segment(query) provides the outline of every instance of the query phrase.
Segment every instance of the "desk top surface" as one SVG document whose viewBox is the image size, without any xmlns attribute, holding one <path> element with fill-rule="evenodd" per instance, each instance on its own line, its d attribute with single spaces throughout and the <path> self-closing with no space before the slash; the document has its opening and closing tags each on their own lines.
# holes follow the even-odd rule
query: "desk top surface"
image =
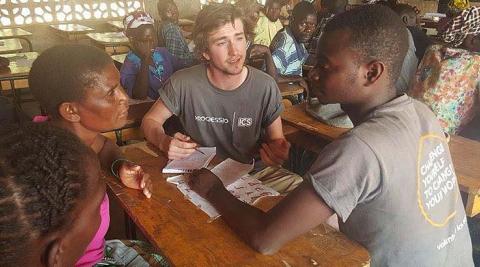
<svg viewBox="0 0 480 267">
<path fill-rule="evenodd" d="M 282 120 L 286 123 L 306 132 L 313 134 L 329 141 L 331 141 L 337 138 L 342 134 L 348 131 L 350 129 L 341 128 L 330 126 L 314 118 L 306 113 L 306 103 L 301 104 L 292 106 L 285 109 L 281 116 Z"/>
<path fill-rule="evenodd" d="M 0 69 L 0 79 L 5 80 L 5 79 L 14 78 L 20 76 L 28 76 L 31 67 L 33 62 L 38 56 L 38 52 L 25 52 L 27 53 L 4 54 L 0 55 L 9 59 L 10 61 L 9 67 L 4 69 Z"/>
<path fill-rule="evenodd" d="M 300 94 L 304 92 L 304 88 L 298 84 L 296 83 L 278 83 L 278 86 L 281 93 L 282 97 L 287 96 L 297 95 Z"/>
<path fill-rule="evenodd" d="M 94 31 L 95 30 L 91 28 L 83 25 L 70 23 L 65 23 L 67 24 L 58 24 L 50 25 L 50 27 L 54 29 L 62 32 L 71 33 L 85 33 Z"/>
<path fill-rule="evenodd" d="M 107 23 L 115 28 L 119 30 L 123 30 L 124 28 L 123 22 L 119 20 L 120 21 L 108 21 Z"/>
<path fill-rule="evenodd" d="M 458 181 L 461 189 L 463 191 L 475 193 L 480 193 L 480 142 L 469 139 L 459 136 L 451 136 L 449 147 Z"/>
<path fill-rule="evenodd" d="M 4 39 L 0 40 L 0 52 L 3 53 L 14 53 L 19 52 L 23 49 L 20 41 L 18 40 L 20 39 Z"/>
<path fill-rule="evenodd" d="M 125 54 L 121 54 L 111 55 L 111 58 L 115 61 L 121 64 L 123 64 L 127 55 L 126 52 Z"/>
<path fill-rule="evenodd" d="M 187 200 L 177 189 L 175 185 L 167 183 L 161 172 L 162 168 L 166 163 L 166 159 L 162 157 L 155 157 L 145 149 L 145 143 L 122 147 L 126 157 L 142 165 L 146 171 L 151 175 L 153 184 L 153 195 L 151 199 L 147 199 L 142 195 L 141 191 L 128 189 L 123 186 L 114 178 L 108 176 L 107 180 L 110 189 L 119 201 L 124 209 L 150 242 L 157 248 L 161 250 L 174 265 L 181 266 L 306 266 L 314 265 L 329 266 L 365 266 L 369 264 L 369 256 L 367 250 L 356 243 L 349 240 L 341 233 L 334 230 L 326 225 L 322 225 L 291 242 L 273 256 L 265 256 L 257 253 L 240 240 L 221 219 L 209 222 L 209 217 Z"/>
<path fill-rule="evenodd" d="M 85 35 L 87 36 L 94 41 L 104 45 L 127 45 L 129 44 L 129 40 L 125 35 L 123 32 L 106 32 L 102 33 L 89 33 Z"/>
<path fill-rule="evenodd" d="M 3 28 L 5 29 L 0 29 L 0 39 L 5 38 L 11 38 L 18 37 L 31 36 L 32 34 L 32 33 L 27 31 L 20 28 Z"/>
</svg>

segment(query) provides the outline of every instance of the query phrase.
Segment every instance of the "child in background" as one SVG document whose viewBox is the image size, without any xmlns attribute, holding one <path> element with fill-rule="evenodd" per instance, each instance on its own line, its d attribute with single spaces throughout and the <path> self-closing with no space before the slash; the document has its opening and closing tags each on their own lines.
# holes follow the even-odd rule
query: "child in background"
<svg viewBox="0 0 480 267">
<path fill-rule="evenodd" d="M 128 113 L 128 98 L 120 84 L 120 76 L 111 59 L 104 51 L 91 46 L 75 45 L 59 45 L 46 50 L 35 60 L 30 71 L 29 82 L 30 87 L 35 97 L 46 110 L 50 119 L 53 124 L 69 130 L 76 135 L 97 154 L 104 171 L 111 172 L 121 180 L 124 185 L 130 188 L 142 190 L 147 197 L 151 197 L 151 182 L 148 176 L 139 165 L 125 159 L 116 145 L 99 133 L 122 127 L 125 125 Z M 101 261 L 104 255 L 105 242 L 104 238 L 109 225 L 109 200 L 104 190 L 105 196 L 100 207 L 101 223 L 95 236 L 91 241 L 85 253 L 75 266 L 91 266 Z"/>
<path fill-rule="evenodd" d="M 157 5 L 158 14 L 161 16 L 161 22 L 157 30 L 158 44 L 160 46 L 165 46 L 172 55 L 178 58 L 181 62 L 187 66 L 191 66 L 197 63 L 194 54 L 190 51 L 188 43 L 184 37 L 181 29 L 179 25 L 179 14 L 177 6 L 173 0 L 158 0 Z"/>
<path fill-rule="evenodd" d="M 120 71 L 121 75 L 121 83 L 129 96 L 135 99 L 145 99 L 147 96 L 155 100 L 159 97 L 158 89 L 162 88 L 164 82 L 177 70 L 183 68 L 183 64 L 175 57 L 170 54 L 166 48 L 156 47 L 157 42 L 154 27 L 154 20 L 148 13 L 141 11 L 136 11 L 127 15 L 124 19 L 125 34 L 129 39 L 132 46 L 132 50 L 127 55 Z"/>
<path fill-rule="evenodd" d="M 20 126 L 1 127 L 0 134 L 0 256 L 2 260 L 2 266 L 72 266 L 82 254 L 95 233 L 100 223 L 99 208 L 105 193 L 105 184 L 100 178 L 100 167 L 97 157 L 78 138 L 68 131 L 54 127 L 46 123 L 33 123 Z"/>
</svg>

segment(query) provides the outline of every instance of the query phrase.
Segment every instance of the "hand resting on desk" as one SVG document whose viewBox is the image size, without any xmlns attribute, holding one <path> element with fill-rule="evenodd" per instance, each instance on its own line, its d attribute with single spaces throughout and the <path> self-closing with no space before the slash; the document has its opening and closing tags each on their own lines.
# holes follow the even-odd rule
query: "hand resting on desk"
<svg viewBox="0 0 480 267">
<path fill-rule="evenodd" d="M 152 194 L 152 183 L 149 174 L 145 173 L 142 167 L 129 161 L 123 161 L 120 167 L 118 172 L 120 179 L 125 186 L 134 189 L 142 190 L 144 195 L 148 198 L 150 198 Z"/>
<path fill-rule="evenodd" d="M 284 161 L 288 159 L 290 144 L 287 140 L 283 138 L 278 138 L 280 139 L 275 139 L 261 144 L 260 153 L 261 158 L 264 163 L 269 166 L 277 166 L 283 164 Z"/>
</svg>

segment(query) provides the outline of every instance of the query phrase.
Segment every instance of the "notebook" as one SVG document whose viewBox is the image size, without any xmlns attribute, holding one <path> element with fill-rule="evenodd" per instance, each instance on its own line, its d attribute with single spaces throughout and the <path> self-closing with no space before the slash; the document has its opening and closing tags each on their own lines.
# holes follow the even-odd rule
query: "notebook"
<svg viewBox="0 0 480 267">
<path fill-rule="evenodd" d="M 195 170 L 207 167 L 210 162 L 216 154 L 216 147 L 201 147 L 197 149 L 202 152 L 196 151 L 186 158 L 179 160 L 172 160 L 163 168 L 162 173 L 189 173 Z M 204 154 L 200 153 L 203 152 Z"/>
</svg>

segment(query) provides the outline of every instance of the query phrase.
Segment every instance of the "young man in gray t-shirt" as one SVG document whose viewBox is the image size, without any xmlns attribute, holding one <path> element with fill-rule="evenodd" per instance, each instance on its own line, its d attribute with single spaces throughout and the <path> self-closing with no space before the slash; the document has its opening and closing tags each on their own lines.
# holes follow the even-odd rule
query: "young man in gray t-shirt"
<svg viewBox="0 0 480 267">
<path fill-rule="evenodd" d="M 196 52 L 207 62 L 175 73 L 160 91 L 160 98 L 145 116 L 142 125 L 146 139 L 168 155 L 168 159 L 180 159 L 192 154 L 197 146 L 215 146 L 220 157 L 225 158 L 229 157 L 245 163 L 251 163 L 255 155 L 259 155 L 265 164 L 271 166 L 279 166 L 287 159 L 290 145 L 284 137 L 280 115 L 282 111 L 281 97 L 278 87 L 273 78 L 253 68 L 244 66 L 248 37 L 252 31 L 245 22 L 241 12 L 232 5 L 209 5 L 198 14 L 193 35 L 196 45 Z M 288 173 L 288 175 L 275 175 L 276 190 L 282 193 L 290 191 L 302 181 L 302 177 Z M 164 133 L 163 124 L 172 114 L 179 117 L 187 135 L 176 133 L 172 138 Z M 265 184 L 274 184 L 265 182 L 269 177 L 262 177 Z"/>
<path fill-rule="evenodd" d="M 399 94 L 394 85 L 399 74 L 406 51 L 408 39 L 400 18 L 385 6 L 373 5 L 358 8 L 335 16 L 327 25 L 319 43 L 317 66 L 309 73 L 310 85 L 313 94 L 324 103 L 340 103 L 355 125 L 353 129 L 328 145 L 322 152 L 306 176 L 307 180 L 269 211 L 264 212 L 240 202 L 227 191 L 215 175 L 204 169 L 193 174 L 189 182 L 192 189 L 210 201 L 221 214 L 223 219 L 252 247 L 263 253 L 270 254 L 275 252 L 285 243 L 317 226 L 334 213 L 340 217 L 340 230 L 350 238 L 365 246 L 370 253 L 372 266 L 473 266 L 471 242 L 458 186 L 447 143 L 438 122 L 432 112 L 423 104 L 405 95 Z"/>
</svg>

